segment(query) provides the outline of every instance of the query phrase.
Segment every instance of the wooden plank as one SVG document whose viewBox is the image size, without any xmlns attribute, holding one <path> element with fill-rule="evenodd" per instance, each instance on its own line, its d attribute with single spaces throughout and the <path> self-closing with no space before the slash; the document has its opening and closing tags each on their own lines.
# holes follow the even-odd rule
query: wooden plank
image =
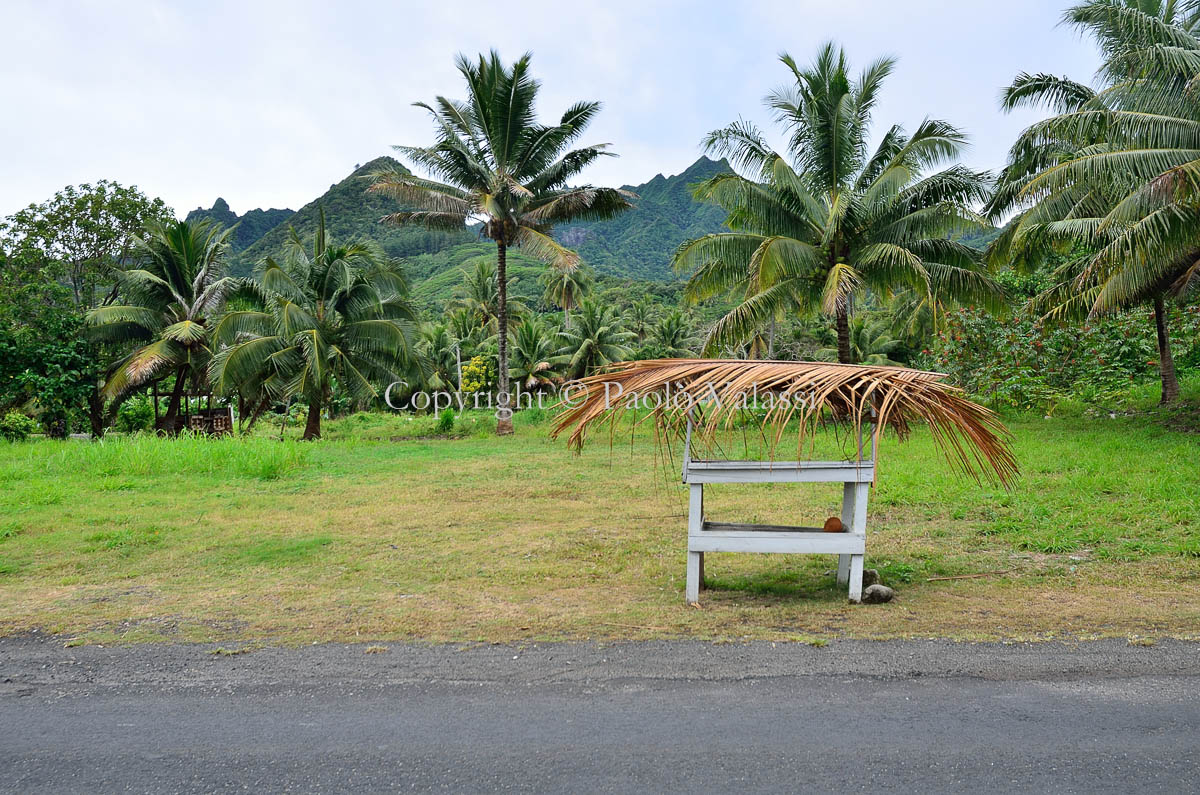
<svg viewBox="0 0 1200 795">
<path fill-rule="evenodd" d="M 688 551 L 717 551 L 769 553 L 861 555 L 865 553 L 865 539 L 854 534 L 771 530 L 722 529 L 718 530 L 704 530 L 701 534 L 688 535 Z"/>
<path fill-rule="evenodd" d="M 707 466 L 694 461 L 689 463 L 684 475 L 685 483 L 728 483 L 809 482 L 872 483 L 875 475 L 874 465 L 837 462 L 800 462 L 785 466 L 770 466 L 763 462 L 721 462 L 725 464 L 746 464 L 738 466 Z"/>
</svg>

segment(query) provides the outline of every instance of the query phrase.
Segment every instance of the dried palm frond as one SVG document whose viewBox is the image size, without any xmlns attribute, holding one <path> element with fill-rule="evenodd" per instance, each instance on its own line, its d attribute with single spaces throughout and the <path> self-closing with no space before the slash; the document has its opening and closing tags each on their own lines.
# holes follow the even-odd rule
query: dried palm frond
<svg viewBox="0 0 1200 795">
<path fill-rule="evenodd" d="M 580 450 L 590 426 L 606 420 L 615 423 L 633 398 L 651 410 L 650 415 L 660 429 L 678 435 L 691 415 L 699 435 L 710 439 L 720 428 L 729 428 L 751 402 L 767 408 L 761 416 L 762 429 L 773 431 L 772 453 L 792 420 L 798 420 L 800 447 L 821 422 L 849 423 L 857 437 L 868 422 L 876 449 L 883 429 L 892 429 L 902 441 L 908 436 L 913 422 L 924 422 L 952 467 L 980 482 L 980 474 L 1010 487 L 1019 470 L 1009 446 L 1011 437 L 992 410 L 967 400 L 958 388 L 944 382 L 942 374 L 895 367 L 806 362 L 672 359 L 620 363 L 576 383 L 564 395 L 565 410 L 557 420 L 552 434 L 555 438 L 569 429 L 568 445 Z"/>
</svg>

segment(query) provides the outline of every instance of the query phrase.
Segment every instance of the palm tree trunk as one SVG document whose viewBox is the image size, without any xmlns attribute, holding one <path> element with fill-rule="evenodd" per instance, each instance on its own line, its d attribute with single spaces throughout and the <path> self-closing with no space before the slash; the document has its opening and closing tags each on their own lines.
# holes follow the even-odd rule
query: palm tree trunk
<svg viewBox="0 0 1200 795">
<path fill-rule="evenodd" d="M 175 376 L 175 384 L 169 399 L 167 411 L 163 418 L 159 429 L 171 435 L 178 435 L 180 429 L 176 425 L 183 394 L 186 387 L 186 380 L 188 365 L 184 364 L 177 369 Z"/>
<path fill-rule="evenodd" d="M 106 425 L 103 399 L 100 395 L 98 389 L 91 391 L 88 396 L 88 410 L 91 433 L 93 437 L 98 439 L 103 437 Z"/>
<path fill-rule="evenodd" d="M 508 362 L 508 342 L 507 338 L 508 322 L 507 297 L 506 243 L 502 238 L 496 242 L 498 246 L 497 261 L 498 299 L 497 315 L 498 333 L 498 406 L 497 435 L 508 435 L 513 433 L 510 405 Z"/>
<path fill-rule="evenodd" d="M 768 332 L 767 358 L 772 361 L 775 357 L 775 346 L 776 324 L 776 318 L 772 315 L 769 323 Z"/>
<path fill-rule="evenodd" d="M 838 359 L 839 363 L 854 363 L 851 349 L 848 310 L 845 300 L 838 300 L 836 311 L 836 324 Z"/>
<path fill-rule="evenodd" d="M 1160 374 L 1162 385 L 1160 404 L 1169 404 L 1179 399 L 1180 390 L 1170 345 L 1165 304 L 1162 295 L 1154 297 L 1154 314 L 1159 355 Z"/>
<path fill-rule="evenodd" d="M 320 398 L 310 398 L 305 428 L 302 439 L 308 441 L 321 438 L 321 420 L 322 402 Z"/>
</svg>

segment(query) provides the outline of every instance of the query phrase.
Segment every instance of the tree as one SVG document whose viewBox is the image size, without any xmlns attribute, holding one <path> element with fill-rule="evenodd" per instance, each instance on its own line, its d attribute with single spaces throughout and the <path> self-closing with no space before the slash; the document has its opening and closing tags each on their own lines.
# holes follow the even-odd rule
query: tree
<svg viewBox="0 0 1200 795">
<path fill-rule="evenodd" d="M 541 391 L 552 388 L 561 378 L 562 367 L 567 363 L 567 357 L 560 355 L 555 333 L 542 318 L 536 315 L 527 315 L 515 328 L 511 342 L 510 377 L 526 391 Z"/>
<path fill-rule="evenodd" d="M 323 210 L 309 251 L 293 230 L 282 265 L 272 258 L 264 259 L 249 286 L 259 306 L 225 313 L 213 333 L 221 348 L 213 358 L 209 376 L 216 391 L 228 394 L 249 383 L 278 398 L 302 396 L 308 403 L 304 440 L 320 438 L 322 413 L 335 384 L 352 398 L 361 402 L 381 397 L 388 384 L 396 382 L 425 383 L 430 370 L 417 349 L 417 314 L 407 300 L 407 284 L 397 265 L 371 246 L 355 243 L 336 245 L 327 238 Z"/>
<path fill-rule="evenodd" d="M 655 304 L 648 296 L 644 296 L 633 302 L 626 314 L 626 318 L 629 328 L 635 335 L 638 343 L 644 342 L 656 316 Z"/>
<path fill-rule="evenodd" d="M 467 100 L 461 101 L 438 97 L 433 104 L 416 103 L 433 115 L 438 140 L 428 147 L 396 147 L 400 154 L 434 177 L 430 179 L 392 169 L 377 172 L 371 189 L 391 195 L 408 208 L 386 217 L 389 223 L 422 225 L 436 229 L 462 230 L 471 220 L 481 221 L 481 234 L 497 244 L 499 381 L 497 434 L 512 433 L 508 366 L 507 248 L 514 247 L 562 272 L 578 268 L 579 257 L 550 237 L 553 224 L 574 220 L 605 220 L 630 207 L 631 193 L 615 189 L 568 185 L 585 167 L 607 153 L 605 143 L 569 150 L 601 108 L 598 102 L 579 102 L 568 108 L 556 125 L 543 125 L 536 120 L 535 103 L 540 84 L 531 77 L 529 53 L 506 67 L 495 51 L 474 61 L 459 55 L 456 64 L 467 85 Z"/>
<path fill-rule="evenodd" d="M 889 357 L 902 346 L 902 342 L 890 336 L 887 322 L 883 320 L 868 321 L 863 315 L 857 315 L 850 320 L 851 348 L 855 361 L 872 366 L 892 366 L 902 364 Z M 816 359 L 829 361 L 836 360 L 838 356 L 838 348 L 821 348 L 816 353 Z"/>
<path fill-rule="evenodd" d="M 691 356 L 694 340 L 686 317 L 682 311 L 674 309 L 661 318 L 651 329 L 650 338 L 651 344 L 656 347 L 663 357 L 670 358 L 682 358 Z"/>
<path fill-rule="evenodd" d="M 31 205 L 6 219 L 0 230 L 10 250 L 36 251 L 48 264 L 52 262 L 71 290 L 75 305 L 86 310 L 105 300 L 110 303 L 116 296 L 110 291 L 106 299 L 96 295 L 99 287 L 112 283 L 113 270 L 129 258 L 136 239 L 147 224 L 173 221 L 173 213 L 161 199 L 149 199 L 135 187 L 125 187 L 107 180 L 101 180 L 94 185 L 67 186 L 46 202 Z"/>
<path fill-rule="evenodd" d="M 1200 283 L 1200 110 L 1194 101 L 1195 76 L 1200 72 L 1200 5 L 1152 0 L 1095 0 L 1070 8 L 1063 19 L 1090 34 L 1098 41 L 1104 60 L 1099 88 L 1055 76 L 1020 74 L 1006 90 L 1002 102 L 1005 110 L 1028 105 L 1048 107 L 1055 115 L 1026 129 L 1015 144 L 987 211 L 996 219 L 1019 211 L 1002 236 L 992 244 L 988 256 L 1027 268 L 1055 261 L 1053 286 L 1030 303 L 1050 321 L 1069 322 L 1151 303 L 1158 342 L 1162 403 L 1170 403 L 1180 395 L 1167 328 L 1166 297 L 1182 298 Z"/>
<path fill-rule="evenodd" d="M 623 329 L 613 307 L 599 303 L 591 299 L 586 299 L 581 303 L 577 326 L 559 333 L 562 343 L 560 354 L 566 358 L 567 375 L 571 378 L 581 378 L 610 363 L 627 359 L 633 354 L 629 346 L 636 335 Z"/>
<path fill-rule="evenodd" d="M 589 271 L 583 267 L 570 270 L 549 270 L 541 276 L 540 280 L 544 287 L 543 301 L 547 304 L 562 309 L 564 316 L 564 327 L 570 328 L 570 310 L 579 305 L 580 301 L 591 293 L 594 281 Z"/>
<path fill-rule="evenodd" d="M 497 332 L 500 309 L 500 289 L 496 268 L 489 259 L 479 258 L 474 261 L 474 268 L 470 270 L 462 268 L 463 280 L 460 286 L 455 289 L 454 297 L 449 308 L 466 310 L 474 318 L 477 325 L 493 333 Z M 519 302 L 508 300 L 507 307 L 509 314 L 525 311 L 525 306 Z M 508 278 L 508 288 L 514 286 L 518 281 L 517 277 Z"/>
<path fill-rule="evenodd" d="M 80 337 L 84 314 L 96 305 L 116 301 L 114 271 L 129 263 L 134 238 L 147 223 L 171 221 L 173 212 L 159 199 L 150 199 L 135 188 L 103 180 L 97 183 L 66 187 L 44 203 L 33 204 L 0 222 L 0 256 L 7 274 L 3 301 L 42 308 L 26 350 L 38 349 L 22 370 L 23 388 L 34 400 L 49 433 L 66 436 L 76 416 L 87 415 L 93 436 L 103 435 L 106 420 L 103 401 L 98 391 L 101 378 L 100 363 L 118 354 Z M 17 327 L 19 332 L 32 332 L 32 328 Z"/>
<path fill-rule="evenodd" d="M 164 224 L 152 222 L 141 236 L 134 236 L 131 255 L 138 267 L 116 272 L 117 293 L 126 303 L 102 305 L 88 312 L 87 321 L 97 339 L 118 344 L 136 343 L 135 349 L 116 363 L 108 372 L 100 393 L 109 400 L 119 400 L 134 390 L 173 374 L 175 382 L 161 427 L 171 433 L 178 432 L 177 419 L 181 401 L 188 383 L 199 384 L 204 378 L 212 352 L 209 342 L 209 323 L 220 310 L 236 281 L 224 276 L 230 232 L 208 222 L 193 224 L 174 220 Z"/>
<path fill-rule="evenodd" d="M 966 137 L 947 122 L 927 119 L 909 136 L 898 124 L 889 128 L 872 151 L 868 138 L 872 112 L 894 61 L 881 58 L 852 80 L 844 52 L 831 43 L 821 49 L 811 67 L 801 68 L 789 55 L 780 56 L 794 82 L 769 94 L 766 102 L 789 137 L 786 152 L 776 153 L 756 126 L 742 120 L 708 134 L 703 143 L 707 151 L 728 158 L 741 173 L 720 174 L 699 185 L 695 196 L 725 208 L 732 232 L 707 235 L 680 245 L 674 260 L 675 269 L 691 273 L 685 294 L 693 302 L 736 290 L 742 302 L 713 326 L 704 345 L 706 353 L 740 344 L 784 314 L 822 312 L 835 318 L 839 362 L 853 361 L 849 322 L 854 298 L 868 290 L 883 296 L 907 288 L 1002 307 L 1005 293 L 983 269 L 977 251 L 947 238 L 953 232 L 977 228 L 981 220 L 971 207 L 987 197 L 988 176 L 956 164 L 931 173 L 932 169 L 960 154 Z"/>
</svg>

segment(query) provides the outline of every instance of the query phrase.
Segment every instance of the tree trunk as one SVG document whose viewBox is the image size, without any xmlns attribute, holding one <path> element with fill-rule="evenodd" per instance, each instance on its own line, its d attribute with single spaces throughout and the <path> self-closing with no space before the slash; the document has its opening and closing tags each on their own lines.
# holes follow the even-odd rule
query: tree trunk
<svg viewBox="0 0 1200 795">
<path fill-rule="evenodd" d="M 106 424 L 106 418 L 104 410 L 104 403 L 98 388 L 90 393 L 88 397 L 88 409 L 91 433 L 94 438 L 99 439 L 104 435 Z"/>
<path fill-rule="evenodd" d="M 774 360 L 775 354 L 776 317 L 772 316 L 769 323 L 768 332 L 767 358 L 770 360 Z"/>
<path fill-rule="evenodd" d="M 263 397 L 255 406 L 251 413 L 249 421 L 242 432 L 243 434 L 247 434 L 251 431 L 255 424 L 265 411 L 270 404 L 270 397 Z"/>
<path fill-rule="evenodd" d="M 1159 355 L 1159 361 L 1162 390 L 1160 404 L 1169 404 L 1179 399 L 1180 390 L 1170 345 L 1165 304 L 1162 295 L 1157 295 L 1154 300 L 1154 314 Z"/>
<path fill-rule="evenodd" d="M 166 413 L 162 420 L 159 430 L 163 430 L 172 435 L 178 435 L 179 430 L 176 425 L 183 394 L 186 387 L 186 380 L 188 365 L 180 365 L 175 375 L 175 384 L 170 397 Z"/>
<path fill-rule="evenodd" d="M 302 439 L 308 441 L 321 438 L 321 415 L 322 407 L 320 398 L 310 398 L 305 428 Z"/>
<path fill-rule="evenodd" d="M 851 348 L 848 307 L 844 299 L 838 302 L 836 310 L 836 324 L 838 359 L 839 363 L 853 363 L 853 358 Z"/>
<path fill-rule="evenodd" d="M 508 361 L 508 342 L 507 338 L 508 324 L 507 297 L 506 246 L 505 240 L 498 240 L 498 258 L 497 262 L 498 294 L 497 320 L 498 326 L 498 384 L 497 435 L 508 435 L 513 433 L 513 428 L 510 405 Z"/>
</svg>

